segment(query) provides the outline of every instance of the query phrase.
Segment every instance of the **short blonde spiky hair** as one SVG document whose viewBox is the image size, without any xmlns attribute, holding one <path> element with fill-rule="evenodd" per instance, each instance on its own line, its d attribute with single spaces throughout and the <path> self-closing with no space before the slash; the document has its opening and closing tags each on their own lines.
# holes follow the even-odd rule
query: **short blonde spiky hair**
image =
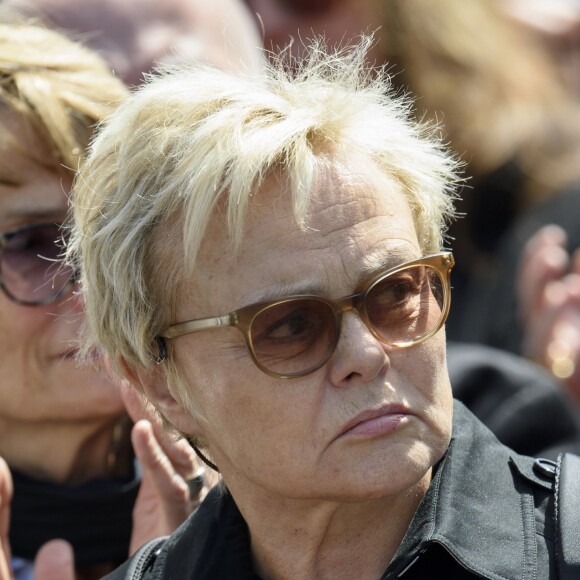
<svg viewBox="0 0 580 580">
<path fill-rule="evenodd" d="M 116 113 L 95 141 L 88 160 L 77 177 L 74 204 L 75 227 L 69 249 L 69 260 L 80 260 L 90 338 L 87 347 L 97 344 L 113 359 L 122 356 L 129 364 L 149 366 L 156 335 L 172 321 L 172 297 L 185 262 L 195 276 L 194 260 L 211 219 L 217 219 L 216 204 L 224 209 L 225 221 L 234 244 L 242 238 L 245 212 L 253 194 L 267 176 L 275 170 L 286 178 L 298 224 L 307 224 L 309 199 L 319 158 L 349 151 L 368 159 L 402 186 L 412 209 L 422 250 L 428 252 L 440 249 L 446 224 L 452 215 L 457 166 L 430 130 L 411 121 L 409 101 L 390 94 L 386 72 L 365 70 L 364 58 L 371 39 L 367 38 L 357 47 L 328 54 L 320 40 L 311 46 L 306 60 L 290 71 L 279 62 L 270 66 L 261 78 L 245 77 L 198 65 L 169 69 L 150 79 Z"/>
<path fill-rule="evenodd" d="M 123 83 L 114 77 L 105 61 L 92 51 L 56 32 L 39 25 L 23 23 L 0 24 L 0 106 L 7 106 L 29 121 L 51 147 L 56 162 L 75 171 L 88 146 L 95 126 L 110 113 L 129 94 Z M 37 160 L 45 164 L 49 160 Z"/>
</svg>

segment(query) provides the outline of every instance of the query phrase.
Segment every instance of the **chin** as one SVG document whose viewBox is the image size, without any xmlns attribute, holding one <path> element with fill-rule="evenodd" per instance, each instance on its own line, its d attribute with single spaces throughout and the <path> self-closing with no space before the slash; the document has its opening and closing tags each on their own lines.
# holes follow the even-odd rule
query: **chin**
<svg viewBox="0 0 580 580">
<path fill-rule="evenodd" d="M 447 445 L 445 441 L 437 441 L 437 445 L 431 446 L 422 441 L 398 450 L 394 449 L 378 454 L 369 455 L 360 467 L 358 478 L 353 478 L 351 487 L 354 493 L 358 493 L 358 499 L 363 501 L 395 496 L 401 493 L 406 493 L 422 483 L 426 476 L 430 482 L 430 470 L 444 455 Z"/>
</svg>

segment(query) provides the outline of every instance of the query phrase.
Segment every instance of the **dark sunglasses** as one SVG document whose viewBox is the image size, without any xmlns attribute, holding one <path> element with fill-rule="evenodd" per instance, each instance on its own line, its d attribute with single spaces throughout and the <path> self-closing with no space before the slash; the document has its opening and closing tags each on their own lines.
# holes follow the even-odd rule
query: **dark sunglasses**
<svg viewBox="0 0 580 580">
<path fill-rule="evenodd" d="M 215 327 L 233 326 L 241 332 L 250 355 L 258 368 L 268 375 L 282 379 L 300 377 L 316 371 L 330 359 L 338 343 L 343 313 L 355 309 L 375 337 L 386 345 L 400 348 L 412 346 L 428 339 L 441 329 L 448 315 L 450 304 L 450 273 L 455 261 L 450 252 L 443 252 L 404 263 L 380 272 L 359 286 L 355 294 L 336 300 L 328 300 L 317 296 L 301 295 L 250 305 L 220 317 L 192 320 L 170 325 L 158 337 L 169 339 Z"/>
<path fill-rule="evenodd" d="M 74 283 L 74 275 L 71 269 L 63 265 L 60 259 L 64 244 L 64 232 L 59 224 L 51 223 L 34 223 L 0 234 L 0 286 L 7 297 L 16 303 L 29 306 L 46 305 L 56 301 L 69 291 Z"/>
</svg>

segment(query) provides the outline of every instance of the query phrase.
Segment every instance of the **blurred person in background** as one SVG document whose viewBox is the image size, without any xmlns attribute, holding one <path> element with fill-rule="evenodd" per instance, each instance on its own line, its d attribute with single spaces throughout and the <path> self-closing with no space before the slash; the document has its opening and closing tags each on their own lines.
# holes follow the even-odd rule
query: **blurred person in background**
<svg viewBox="0 0 580 580">
<path fill-rule="evenodd" d="M 574 93 L 580 98 L 580 0 L 503 0 L 503 7 L 507 14 L 513 18 L 520 24 L 533 32 L 546 44 L 560 67 L 564 78 Z"/>
<path fill-rule="evenodd" d="M 65 238 L 69 196 L 73 178 L 98 124 L 127 96 L 128 91 L 97 54 L 46 28 L 26 25 L 0 24 L 0 317 L 1 336 L 0 387 L 0 452 L 11 472 L 2 463 L 2 495 L 0 503 L 0 542 L 7 555 L 11 549 L 13 573 L 17 579 L 31 578 L 33 561 L 38 552 L 40 569 L 59 564 L 52 576 L 68 580 L 74 561 L 78 578 L 99 578 L 150 537 L 173 530 L 192 510 L 198 497 L 186 483 L 195 478 L 199 466 L 187 442 L 152 430 L 152 424 L 140 420 L 132 430 L 132 421 L 147 415 L 135 397 L 125 395 L 125 402 L 98 358 L 82 366 L 76 360 L 78 332 L 83 320 L 82 300 L 75 294 L 75 273 L 59 264 Z M 56 538 L 67 541 L 46 544 Z M 135 464 L 135 451 L 141 463 Z"/>
<path fill-rule="evenodd" d="M 7 17 L 32 18 L 60 31 L 96 50 L 109 62 L 115 74 L 130 86 L 137 85 L 143 80 L 143 74 L 152 71 L 158 64 L 188 61 L 205 62 L 229 70 L 249 71 L 261 68 L 262 53 L 257 49 L 261 44 L 256 27 L 246 6 L 239 0 L 165 0 L 161 2 L 155 0 L 46 0 L 2 0 L 2 9 Z"/>
</svg>

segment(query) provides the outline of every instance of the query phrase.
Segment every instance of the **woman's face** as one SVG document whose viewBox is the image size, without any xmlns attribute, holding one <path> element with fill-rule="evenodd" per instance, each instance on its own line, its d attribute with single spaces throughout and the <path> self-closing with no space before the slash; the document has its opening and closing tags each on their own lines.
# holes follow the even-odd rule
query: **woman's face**
<svg viewBox="0 0 580 580">
<path fill-rule="evenodd" d="M 344 313 L 339 344 L 329 362 L 318 371 L 298 379 L 284 380 L 265 375 L 252 362 L 238 330 L 231 327 L 207 330 L 173 340 L 172 353 L 190 391 L 195 412 L 203 417 L 178 426 L 202 435 L 231 490 L 257 490 L 281 497 L 341 500 L 382 497 L 403 491 L 419 481 L 443 454 L 450 439 L 452 400 L 445 358 L 445 340 L 443 330 L 425 343 L 397 350 L 378 342 L 354 311 Z M 203 245 L 195 278 L 182 295 L 176 321 L 222 315 L 249 304 L 293 294 L 316 294 L 333 300 L 350 294 L 369 274 L 422 256 L 411 213 L 401 188 L 367 164 L 359 166 L 339 166 L 319 172 L 307 230 L 302 232 L 295 223 L 287 196 L 279 197 L 281 183 L 271 178 L 253 200 L 239 255 L 230 255 L 221 227 L 213 227 Z"/>
<path fill-rule="evenodd" d="M 18 305 L 0 291 L 0 421 L 26 421 L 77 420 L 120 414 L 122 407 L 115 388 L 100 372 L 75 363 L 73 346 L 81 321 L 81 310 L 79 302 L 70 292 L 57 303 L 34 307 Z M 0 139 L 0 232 L 39 222 L 63 222 L 67 214 L 67 196 L 71 186 L 70 174 L 60 170 L 55 160 L 45 167 L 32 159 L 51 160 L 49 148 L 40 138 L 19 116 L 6 108 L 0 107 L 0 124 L 3 134 L 10 137 Z M 28 153 L 22 155 L 19 148 Z"/>
</svg>

